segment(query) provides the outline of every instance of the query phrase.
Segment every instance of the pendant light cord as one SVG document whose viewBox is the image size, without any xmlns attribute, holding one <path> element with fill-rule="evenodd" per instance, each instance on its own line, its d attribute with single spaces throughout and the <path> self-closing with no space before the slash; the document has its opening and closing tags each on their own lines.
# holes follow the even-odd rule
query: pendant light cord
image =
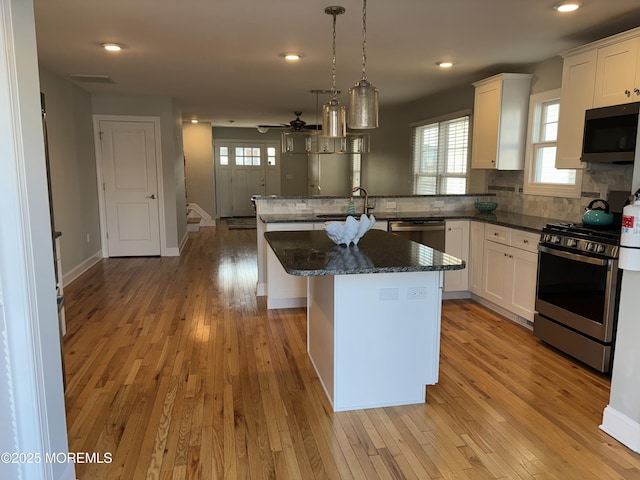
<svg viewBox="0 0 640 480">
<path fill-rule="evenodd" d="M 366 0 L 363 0 L 363 17 L 362 40 L 362 80 L 366 80 L 365 66 L 366 64 L 366 28 L 367 22 L 366 18 L 367 14 L 366 5 L 367 4 Z"/>
<path fill-rule="evenodd" d="M 333 39 L 332 37 L 333 44 L 332 53 L 333 51 L 332 64 L 332 81 L 331 92 L 332 100 L 335 100 L 337 96 L 336 93 L 336 16 L 336 12 L 333 12 L 332 17 L 333 15 Z"/>
</svg>

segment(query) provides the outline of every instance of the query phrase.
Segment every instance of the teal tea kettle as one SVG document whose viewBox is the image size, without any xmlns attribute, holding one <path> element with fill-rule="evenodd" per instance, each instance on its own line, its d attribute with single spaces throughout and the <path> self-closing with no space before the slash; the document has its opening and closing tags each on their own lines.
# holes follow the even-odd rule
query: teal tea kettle
<svg viewBox="0 0 640 480">
<path fill-rule="evenodd" d="M 597 199 L 590 202 L 586 209 L 585 213 L 583 214 L 582 221 L 585 225 L 600 226 L 607 226 L 613 224 L 614 217 L 610 210 L 609 204 L 605 200 Z M 604 208 L 600 207 L 594 208 L 594 205 L 599 202 L 603 204 Z"/>
</svg>

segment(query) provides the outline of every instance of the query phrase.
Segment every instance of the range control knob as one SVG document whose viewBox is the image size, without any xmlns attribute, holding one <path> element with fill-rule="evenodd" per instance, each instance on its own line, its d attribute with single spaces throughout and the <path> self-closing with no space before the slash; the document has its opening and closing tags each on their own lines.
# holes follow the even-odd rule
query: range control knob
<svg viewBox="0 0 640 480">
<path fill-rule="evenodd" d="M 576 239 L 568 239 L 567 242 L 567 246 L 570 247 L 576 247 L 578 242 L 577 241 Z"/>
<path fill-rule="evenodd" d="M 599 244 L 595 247 L 597 247 L 595 251 L 598 253 L 604 253 L 606 249 L 605 245 Z"/>
</svg>

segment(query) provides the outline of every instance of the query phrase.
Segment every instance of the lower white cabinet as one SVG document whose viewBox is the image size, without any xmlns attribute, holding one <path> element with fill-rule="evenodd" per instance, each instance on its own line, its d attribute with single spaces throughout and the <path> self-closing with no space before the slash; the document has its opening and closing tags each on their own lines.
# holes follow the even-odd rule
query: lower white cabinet
<svg viewBox="0 0 640 480">
<path fill-rule="evenodd" d="M 486 224 L 485 231 L 483 280 L 482 297 L 491 302 L 515 314 L 532 322 L 535 310 L 535 295 L 537 275 L 537 234 L 530 233 Z"/>
<path fill-rule="evenodd" d="M 469 285 L 469 222 L 468 220 L 446 221 L 445 232 L 445 253 L 464 260 L 467 264 L 467 268 L 458 270 L 445 271 L 444 278 L 444 291 L 448 292 L 469 291 Z"/>
<path fill-rule="evenodd" d="M 302 276 L 294 276 L 287 273 L 269 245 L 265 241 L 266 257 L 266 284 L 265 291 L 267 298 L 267 309 L 305 307 L 307 295 L 307 278 Z M 289 223 L 270 223 L 266 224 L 266 231 L 290 231 L 321 230 L 326 222 L 291 222 Z M 372 228 L 387 231 L 388 221 L 377 221 Z"/>
<path fill-rule="evenodd" d="M 284 269 L 270 246 L 266 243 L 266 283 L 267 309 L 304 307 L 306 303 L 307 286 L 306 277 L 289 275 Z M 268 223 L 266 226 L 266 231 L 295 231 L 312 230 L 323 223 L 312 223 L 297 222 L 293 223 Z"/>
<path fill-rule="evenodd" d="M 484 234 L 485 226 L 484 222 L 470 221 L 469 244 L 469 290 L 474 294 L 482 296 L 483 278 L 484 250 Z"/>
</svg>

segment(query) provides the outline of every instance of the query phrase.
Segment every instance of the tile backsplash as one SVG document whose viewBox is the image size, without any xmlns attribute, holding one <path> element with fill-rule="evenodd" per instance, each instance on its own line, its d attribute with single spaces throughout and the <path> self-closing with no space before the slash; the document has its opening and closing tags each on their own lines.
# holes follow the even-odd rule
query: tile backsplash
<svg viewBox="0 0 640 480">
<path fill-rule="evenodd" d="M 492 171 L 487 174 L 488 193 L 495 193 L 500 210 L 575 222 L 579 222 L 587 205 L 594 199 L 598 198 L 607 199 L 609 190 L 624 190 L 631 191 L 632 186 L 633 166 L 614 166 L 583 171 L 581 194 L 581 198 L 572 198 L 529 195 L 523 193 L 524 171 Z"/>
</svg>

